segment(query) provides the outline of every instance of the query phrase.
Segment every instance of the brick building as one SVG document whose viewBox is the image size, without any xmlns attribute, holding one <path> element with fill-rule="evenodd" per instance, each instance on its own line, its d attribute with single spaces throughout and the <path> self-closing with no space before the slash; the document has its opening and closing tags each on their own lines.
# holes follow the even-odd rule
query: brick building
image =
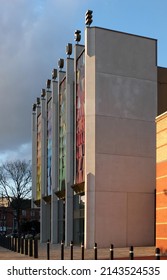
<svg viewBox="0 0 167 280">
<path fill-rule="evenodd" d="M 158 106 L 158 115 L 156 118 L 156 212 L 155 216 L 156 226 L 156 246 L 160 248 L 163 253 L 167 252 L 167 68 L 158 67 L 158 98 L 157 102 Z"/>
<path fill-rule="evenodd" d="M 8 206 L 0 206 L 0 234 L 7 234 L 12 232 L 17 229 L 16 225 L 17 225 L 15 214 L 15 210 Z M 39 216 L 39 209 L 37 208 L 26 208 L 28 209 L 21 210 L 20 222 L 22 223 L 28 221 L 39 221 L 40 217 Z"/>
<path fill-rule="evenodd" d="M 167 112 L 165 112 L 157 117 L 156 119 L 157 129 L 157 154 L 156 175 L 156 246 L 160 248 L 162 252 L 167 252 Z"/>
</svg>

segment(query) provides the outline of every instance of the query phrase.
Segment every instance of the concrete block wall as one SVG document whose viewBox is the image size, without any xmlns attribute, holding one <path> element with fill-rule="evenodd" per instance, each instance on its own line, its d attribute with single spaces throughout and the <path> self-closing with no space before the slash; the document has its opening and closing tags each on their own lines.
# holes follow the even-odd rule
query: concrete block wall
<svg viewBox="0 0 167 280">
<path fill-rule="evenodd" d="M 155 119 L 157 112 L 157 76 L 156 53 L 156 40 L 146 38 L 122 33 L 104 29 L 91 27 L 86 29 L 85 42 L 85 53 L 86 102 L 85 109 L 86 113 L 85 122 L 86 129 L 85 150 L 86 155 L 85 170 L 86 175 L 85 182 L 86 204 L 85 235 L 87 247 L 91 247 L 95 241 L 102 247 L 108 246 L 111 243 L 118 247 L 133 245 L 136 246 L 153 245 L 155 236 L 154 228 L 155 174 Z"/>
</svg>

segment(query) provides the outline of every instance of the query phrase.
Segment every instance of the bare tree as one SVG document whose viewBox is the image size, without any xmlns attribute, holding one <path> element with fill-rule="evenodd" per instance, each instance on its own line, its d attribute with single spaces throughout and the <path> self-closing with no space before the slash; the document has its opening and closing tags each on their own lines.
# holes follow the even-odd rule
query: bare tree
<svg viewBox="0 0 167 280">
<path fill-rule="evenodd" d="M 30 161 L 22 160 L 18 160 L 14 161 L 10 161 L 3 163 L 0 167 L 0 192 L 6 197 L 8 201 L 10 206 L 14 209 L 16 214 L 17 228 L 18 232 L 20 232 L 20 220 L 21 210 L 24 209 L 24 204 L 25 200 L 31 197 L 32 184 L 31 186 L 32 178 L 31 163 Z"/>
</svg>

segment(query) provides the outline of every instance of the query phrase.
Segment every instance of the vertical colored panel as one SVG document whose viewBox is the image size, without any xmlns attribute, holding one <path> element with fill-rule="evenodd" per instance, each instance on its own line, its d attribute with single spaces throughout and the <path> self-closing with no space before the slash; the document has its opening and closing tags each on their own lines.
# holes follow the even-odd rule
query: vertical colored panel
<svg viewBox="0 0 167 280">
<path fill-rule="evenodd" d="M 37 118 L 37 181 L 36 192 L 36 196 L 37 200 L 39 200 L 41 195 L 41 113 Z"/>
<path fill-rule="evenodd" d="M 80 183 L 84 181 L 84 177 L 85 167 L 84 165 L 85 161 L 85 114 L 85 53 L 84 51 L 78 59 L 77 58 L 77 62 L 76 69 L 77 67 L 76 88 L 76 183 Z"/>
<path fill-rule="evenodd" d="M 50 99 L 47 104 L 47 194 L 50 195 L 51 195 L 52 191 L 52 186 L 51 169 L 52 152 L 52 134 L 51 111 L 52 111 L 51 104 L 51 99 Z"/>
<path fill-rule="evenodd" d="M 65 188 L 66 167 L 66 78 L 63 78 L 65 79 L 61 82 L 59 92 L 59 190 L 64 190 Z"/>
</svg>

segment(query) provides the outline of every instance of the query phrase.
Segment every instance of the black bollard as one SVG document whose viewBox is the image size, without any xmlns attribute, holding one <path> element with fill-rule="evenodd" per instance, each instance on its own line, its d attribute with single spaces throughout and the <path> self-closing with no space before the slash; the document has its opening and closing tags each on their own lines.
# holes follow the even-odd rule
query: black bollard
<svg viewBox="0 0 167 280">
<path fill-rule="evenodd" d="M 73 241 L 71 241 L 70 246 L 70 257 L 72 261 L 73 259 Z"/>
<path fill-rule="evenodd" d="M 28 255 L 28 239 L 25 239 L 25 251 L 24 249 L 25 255 Z"/>
<path fill-rule="evenodd" d="M 14 243 L 13 236 L 11 236 L 11 250 L 14 251 Z"/>
<path fill-rule="evenodd" d="M 155 253 L 155 258 L 156 260 L 160 260 L 160 248 L 156 248 Z"/>
<path fill-rule="evenodd" d="M 129 255 L 129 259 L 132 260 L 134 259 L 134 255 L 133 246 L 130 246 Z"/>
<path fill-rule="evenodd" d="M 38 258 L 38 240 L 36 239 L 32 240 L 34 241 L 34 258 Z"/>
<path fill-rule="evenodd" d="M 2 235 L 0 238 L 0 246 L 4 247 L 4 239 Z"/>
<path fill-rule="evenodd" d="M 13 241 L 13 251 L 16 252 L 16 238 L 14 236 Z"/>
<path fill-rule="evenodd" d="M 15 238 L 13 236 L 12 241 L 12 251 L 15 251 Z"/>
<path fill-rule="evenodd" d="M 114 258 L 114 247 L 112 243 L 110 246 L 110 260 L 113 260 Z"/>
<path fill-rule="evenodd" d="M 2 238 L 2 244 L 5 249 L 6 247 L 6 245 L 5 240 L 6 242 L 4 235 Z"/>
<path fill-rule="evenodd" d="M 16 253 L 17 251 L 18 239 L 19 238 L 15 237 L 14 250 Z"/>
<path fill-rule="evenodd" d="M 31 238 L 29 241 L 29 256 L 32 257 L 33 255 L 33 240 Z"/>
<path fill-rule="evenodd" d="M 6 239 L 3 235 L 3 241 L 5 249 L 7 247 L 6 240 Z"/>
<path fill-rule="evenodd" d="M 97 260 L 97 243 L 95 243 L 94 248 L 94 260 Z"/>
<path fill-rule="evenodd" d="M 9 248 L 9 242 L 7 238 L 5 237 L 7 236 L 4 236 L 6 247 L 8 250 Z"/>
<path fill-rule="evenodd" d="M 50 241 L 48 239 L 47 244 L 47 260 L 51 259 L 50 258 Z"/>
<path fill-rule="evenodd" d="M 64 260 L 64 241 L 62 239 L 61 244 L 61 260 Z"/>
<path fill-rule="evenodd" d="M 21 254 L 24 254 L 24 238 L 22 236 L 21 241 Z"/>
<path fill-rule="evenodd" d="M 8 249 L 11 250 L 11 238 L 6 237 L 7 239 L 8 245 Z"/>
<path fill-rule="evenodd" d="M 84 260 L 84 245 L 85 244 L 81 243 L 81 259 Z"/>
<path fill-rule="evenodd" d="M 18 253 L 20 253 L 20 237 L 18 237 L 17 250 Z"/>
</svg>

